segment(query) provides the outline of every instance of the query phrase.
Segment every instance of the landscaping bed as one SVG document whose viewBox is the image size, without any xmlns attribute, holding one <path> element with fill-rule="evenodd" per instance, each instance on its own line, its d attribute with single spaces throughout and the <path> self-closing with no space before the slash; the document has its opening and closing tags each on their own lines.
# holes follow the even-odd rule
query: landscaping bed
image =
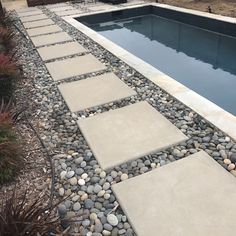
<svg viewBox="0 0 236 236">
<path fill-rule="evenodd" d="M 180 7 L 187 8 L 201 11 L 208 12 L 210 11 L 211 12 L 215 14 L 223 15 L 232 17 L 236 17 L 236 1 L 234 0 L 160 0 L 157 2 Z"/>
<path fill-rule="evenodd" d="M 29 71 L 24 71 L 25 60 L 22 52 L 27 48 L 27 41 L 24 41 L 24 36 L 20 33 L 11 16 L 7 13 L 1 18 L 0 35 L 0 197 L 1 201 L 0 214 L 0 235 L 4 236 L 19 235 L 48 235 L 52 228 L 54 233 L 59 225 L 52 201 L 51 185 L 52 181 L 52 173 L 48 153 L 40 141 L 37 135 L 38 123 L 37 112 L 34 100 L 30 97 L 34 88 L 34 75 Z"/>
</svg>

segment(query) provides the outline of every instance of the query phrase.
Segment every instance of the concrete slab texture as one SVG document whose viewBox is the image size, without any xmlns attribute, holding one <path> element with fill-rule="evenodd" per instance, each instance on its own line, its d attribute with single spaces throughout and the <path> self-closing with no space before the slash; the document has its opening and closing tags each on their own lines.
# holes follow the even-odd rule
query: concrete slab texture
<svg viewBox="0 0 236 236">
<path fill-rule="evenodd" d="M 46 34 L 58 32 L 63 30 L 58 26 L 56 25 L 48 25 L 50 26 L 46 26 L 38 28 L 28 29 L 27 32 L 29 35 L 30 36 L 36 36 Z"/>
<path fill-rule="evenodd" d="M 81 53 L 86 52 L 86 49 L 76 42 L 69 42 L 67 43 L 59 44 L 55 45 L 42 47 L 37 49 L 38 52 L 43 60 L 49 60 L 67 56 Z"/>
<path fill-rule="evenodd" d="M 31 12 L 41 10 L 39 8 L 35 7 L 26 7 L 24 8 L 16 9 L 16 12 L 19 13 Z"/>
<path fill-rule="evenodd" d="M 67 33 L 63 32 L 58 32 L 60 33 L 56 33 L 48 35 L 43 35 L 30 38 L 36 47 L 47 45 L 53 44 L 60 43 L 67 41 L 72 41 L 72 39 Z"/>
<path fill-rule="evenodd" d="M 22 12 L 18 12 L 18 14 L 20 17 L 24 17 L 28 16 L 37 15 L 43 14 L 43 12 L 42 11 L 38 9 L 39 10 L 32 11 Z"/>
<path fill-rule="evenodd" d="M 59 89 L 67 104 L 70 110 L 74 112 L 86 109 L 92 107 L 104 104 L 127 97 L 129 97 L 136 94 L 136 92 L 130 88 L 116 76 L 112 73 L 108 73 L 102 75 L 69 83 L 59 85 Z"/>
<path fill-rule="evenodd" d="M 27 22 L 23 23 L 24 27 L 27 29 L 41 27 L 50 25 L 55 24 L 53 23 L 55 22 L 50 19 L 46 19 L 44 20 L 35 21 L 31 22 Z"/>
<path fill-rule="evenodd" d="M 183 133 L 172 124 L 162 115 L 146 102 L 141 102 L 107 112 L 88 118 L 79 120 L 78 124 L 82 132 L 100 165 L 103 169 L 108 170 L 115 166 L 138 158 L 161 150 L 186 140 L 187 138 Z"/>
<path fill-rule="evenodd" d="M 203 151 L 195 154 L 139 176 L 114 185 L 112 187 L 122 208 L 128 217 L 137 235 L 142 236 L 152 235 L 165 236 L 169 235 L 174 236 L 233 236 L 236 216 L 236 181 L 234 177 Z"/>
<path fill-rule="evenodd" d="M 42 14 L 38 15 L 37 15 L 22 17 L 21 20 L 23 22 L 27 22 L 36 21 L 44 19 L 49 19 L 46 15 Z"/>
<path fill-rule="evenodd" d="M 73 58 L 66 59 L 64 60 L 47 63 L 46 62 L 46 66 L 49 72 L 54 80 L 60 80 L 88 73 L 96 72 L 97 71 L 106 69 L 105 65 L 104 65 L 98 60 L 93 56 L 90 54 L 86 55 Z"/>
</svg>

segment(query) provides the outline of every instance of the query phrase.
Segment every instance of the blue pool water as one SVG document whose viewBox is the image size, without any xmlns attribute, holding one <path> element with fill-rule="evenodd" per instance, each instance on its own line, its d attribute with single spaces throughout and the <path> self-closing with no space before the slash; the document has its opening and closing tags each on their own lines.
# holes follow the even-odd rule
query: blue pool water
<svg viewBox="0 0 236 236">
<path fill-rule="evenodd" d="M 131 18 L 91 25 L 89 27 L 96 31 L 125 49 L 193 90 L 235 115 L 236 115 L 236 38 L 230 37 L 185 24 L 170 20 L 150 14 L 138 17 Z"/>
</svg>

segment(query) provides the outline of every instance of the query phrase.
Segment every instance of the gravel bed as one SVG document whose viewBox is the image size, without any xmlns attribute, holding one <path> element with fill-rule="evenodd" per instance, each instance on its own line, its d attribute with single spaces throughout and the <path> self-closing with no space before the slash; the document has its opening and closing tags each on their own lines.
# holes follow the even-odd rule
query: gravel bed
<svg viewBox="0 0 236 236">
<path fill-rule="evenodd" d="M 70 113 L 57 87 L 58 82 L 54 82 L 51 78 L 31 41 L 21 37 L 22 49 L 18 54 L 25 63 L 24 72 L 33 76 L 35 87 L 32 91 L 32 97 L 37 105 L 37 115 L 40 122 L 38 126 L 41 137 L 49 148 L 55 153 L 54 160 L 56 173 L 55 198 L 69 197 L 59 207 L 59 213 L 64 220 L 65 228 L 68 223 L 68 218 L 74 217 L 79 222 L 71 224 L 72 232 L 79 232 L 83 235 L 124 235 L 128 236 L 135 235 L 125 215 L 119 206 L 110 185 L 141 174 L 187 156 L 200 150 L 204 150 L 226 169 L 236 176 L 235 166 L 236 158 L 236 143 L 189 108 L 180 103 L 140 74 L 73 27 L 68 24 L 45 8 L 41 7 L 45 13 L 51 17 L 60 27 L 95 56 L 123 81 L 137 92 L 136 96 L 102 106 L 92 108 L 82 112 Z M 117 166 L 109 173 L 102 171 L 78 128 L 76 120 L 131 104 L 142 100 L 146 100 L 184 133 L 188 136 L 189 140 L 166 150 Z M 20 22 L 15 23 L 24 33 L 25 31 Z M 86 75 L 71 79 L 84 79 L 90 75 Z M 98 73 L 92 73 L 93 77 Z"/>
</svg>

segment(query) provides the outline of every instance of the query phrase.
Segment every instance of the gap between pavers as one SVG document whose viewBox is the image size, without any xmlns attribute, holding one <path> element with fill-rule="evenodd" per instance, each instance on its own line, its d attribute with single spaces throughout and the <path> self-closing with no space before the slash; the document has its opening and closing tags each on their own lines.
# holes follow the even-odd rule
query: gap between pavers
<svg viewBox="0 0 236 236">
<path fill-rule="evenodd" d="M 39 14 L 41 15 L 36 15 L 24 17 L 21 17 L 21 20 L 23 23 L 28 22 L 36 21 L 44 19 L 50 19 L 44 14 Z"/>
<path fill-rule="evenodd" d="M 81 80 L 68 83 L 61 84 L 58 86 L 61 93 L 71 112 L 74 112 L 101 105 L 108 103 L 128 97 L 136 95 L 136 92 L 130 88 L 113 73 L 108 73 L 101 75 Z"/>
<path fill-rule="evenodd" d="M 79 127 L 101 167 L 105 170 L 109 170 L 116 166 L 150 154 L 154 153 L 172 146 L 184 141 L 188 138 L 176 127 L 154 108 L 148 103 L 143 101 L 114 110 L 102 113 L 95 116 L 79 120 L 78 123 Z"/>
<path fill-rule="evenodd" d="M 79 44 L 76 42 L 70 42 L 66 43 L 60 44 L 55 45 L 42 47 L 37 49 L 38 52 L 42 59 L 42 60 L 46 61 L 47 60 L 56 59 L 62 57 L 68 56 L 85 52 L 87 52 L 87 50 Z"/>
<path fill-rule="evenodd" d="M 40 20 L 31 22 L 27 22 L 23 23 L 23 24 L 26 29 L 37 28 L 38 28 L 51 25 L 55 24 L 54 21 L 53 21 L 50 19 L 46 19 L 44 20 Z"/>
<path fill-rule="evenodd" d="M 67 33 L 63 32 L 58 32 L 60 33 L 55 33 L 48 35 L 43 35 L 32 37 L 31 39 L 35 46 L 36 47 L 44 46 L 52 44 L 60 43 L 68 41 L 72 41 L 73 40 Z"/>
<path fill-rule="evenodd" d="M 28 16 L 37 15 L 43 14 L 43 12 L 42 11 L 38 9 L 39 10 L 31 11 L 24 12 L 20 12 L 16 13 L 20 16 L 18 17 L 24 17 Z"/>
<path fill-rule="evenodd" d="M 105 65 L 104 65 L 97 59 L 91 54 L 86 55 L 73 58 L 70 58 L 58 61 L 47 63 L 46 62 L 46 66 L 54 81 L 70 78 L 71 77 L 94 72 L 106 69 Z"/>
<path fill-rule="evenodd" d="M 201 151 L 183 159 L 176 161 L 144 174 L 113 185 L 112 188 L 117 198 L 119 203 L 127 216 L 138 236 L 156 235 L 161 236 L 231 236 L 235 234 L 236 204 L 236 179 L 205 152 Z"/>
<path fill-rule="evenodd" d="M 36 36 L 45 34 L 54 33 L 62 31 L 62 30 L 59 26 L 55 25 L 48 25 L 50 26 L 46 26 L 38 28 L 28 29 L 26 30 L 29 35 L 29 36 L 33 37 L 31 36 Z"/>
</svg>

